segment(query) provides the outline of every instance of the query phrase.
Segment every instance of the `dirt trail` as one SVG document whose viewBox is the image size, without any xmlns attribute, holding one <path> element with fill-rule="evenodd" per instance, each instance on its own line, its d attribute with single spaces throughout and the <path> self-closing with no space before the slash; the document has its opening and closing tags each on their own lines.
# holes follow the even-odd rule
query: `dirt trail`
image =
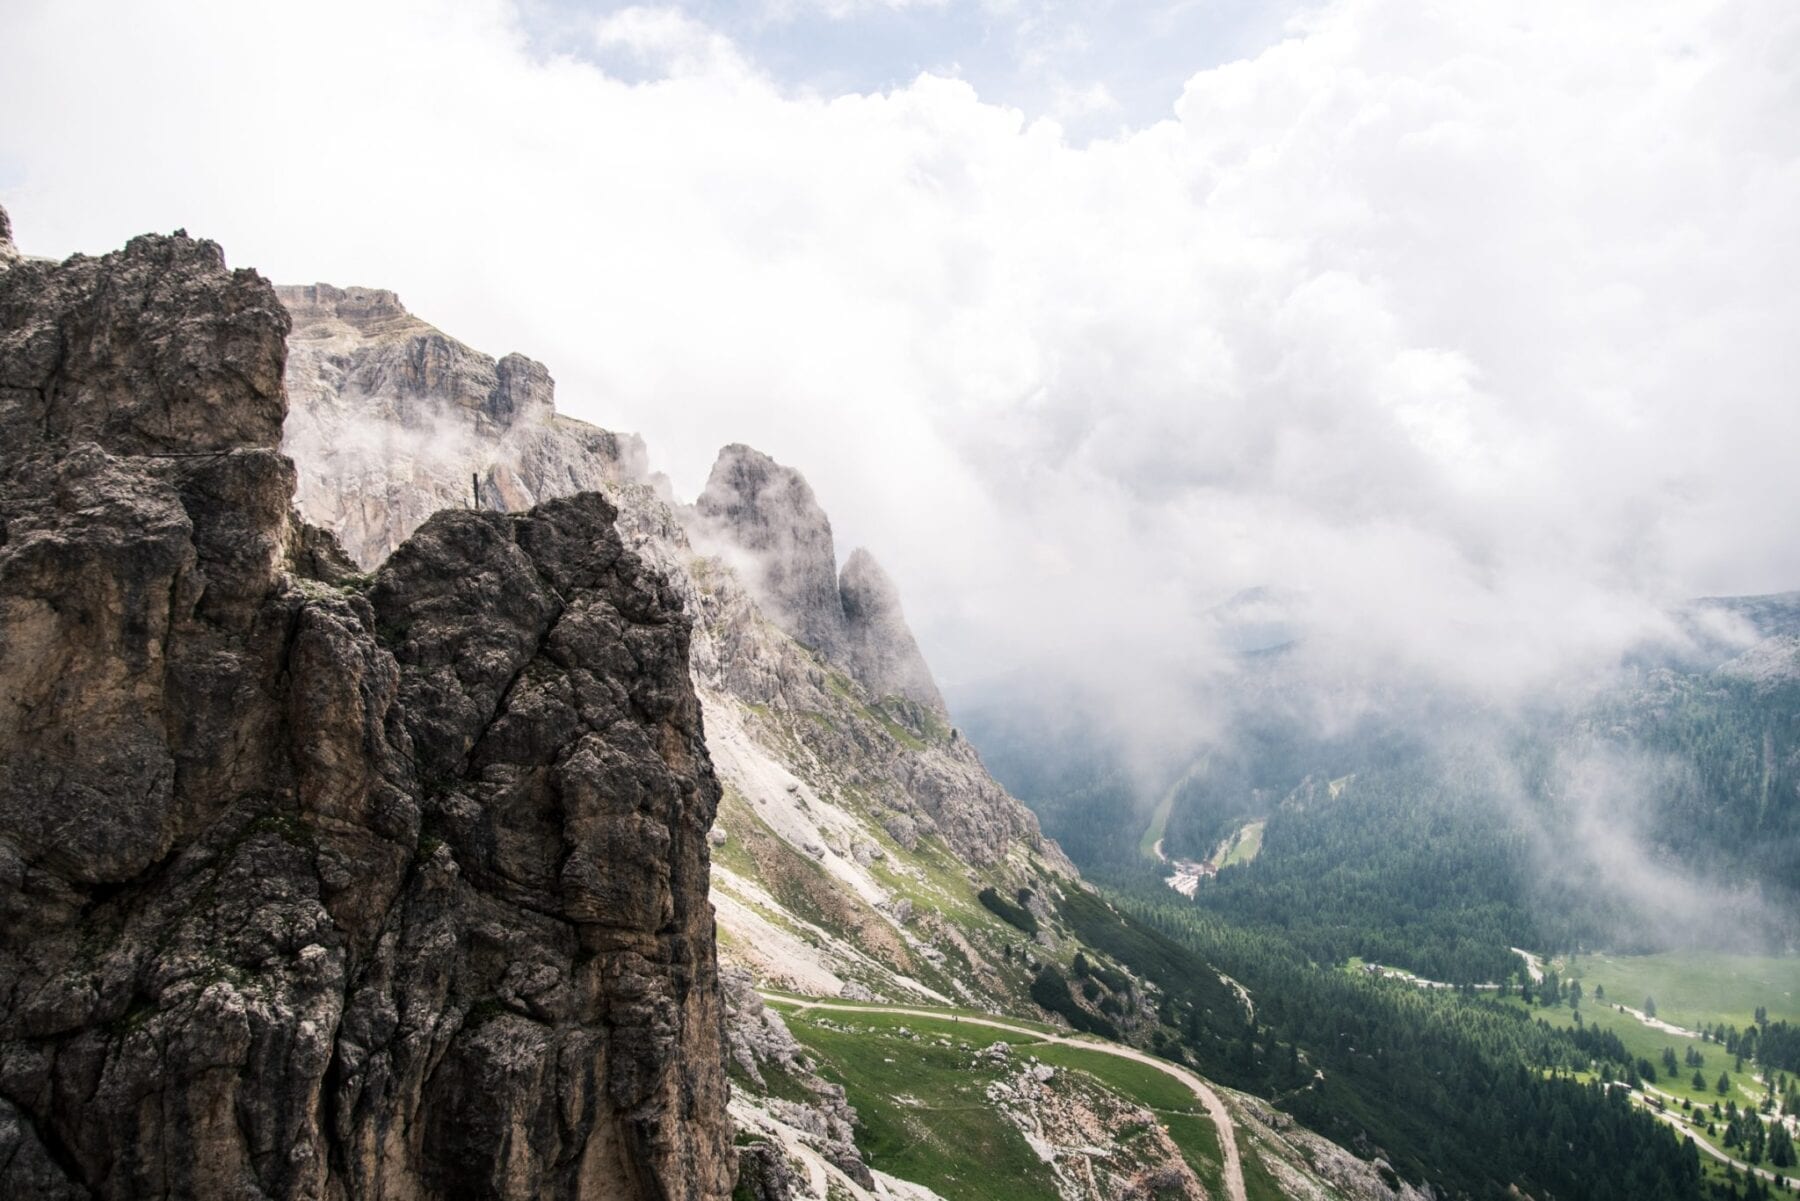
<svg viewBox="0 0 1800 1201">
<path fill-rule="evenodd" d="M 1633 1017 L 1646 1026 L 1660 1031 L 1697 1040 L 1703 1039 L 1700 1032 L 1688 1029 L 1648 1015 L 1645 1011 L 1622 1004 L 1614 1004 L 1614 1008 Z M 1602 1002 L 1603 1005 L 1611 1002 Z"/>
<path fill-rule="evenodd" d="M 836 1004 L 827 1002 L 803 1001 L 775 994 L 765 994 L 766 1000 L 795 1008 L 854 1013 L 877 1013 L 982 1026 L 1016 1034 L 1036 1041 L 1103 1053 L 1134 1061 L 1161 1071 L 1184 1084 L 1204 1105 L 1217 1130 L 1223 1157 L 1223 1178 L 1229 1201 L 1246 1201 L 1246 1193 L 1234 1128 L 1228 1111 L 1219 1095 L 1198 1075 L 1182 1067 L 1131 1047 L 1110 1043 L 1050 1034 L 998 1020 L 903 1007 Z"/>
<path fill-rule="evenodd" d="M 1680 1098 L 1662 1090 L 1647 1086 L 1645 1091 L 1667 1099 L 1669 1108 L 1661 1108 L 1639 1101 L 1652 1114 L 1673 1127 L 1680 1133 L 1691 1137 L 1701 1151 L 1746 1173 L 1753 1173 L 1772 1183 L 1777 1178 L 1777 1173 L 1762 1168 L 1754 1167 L 1734 1158 L 1709 1142 L 1703 1132 L 1697 1130 L 1688 1122 L 1682 1119 L 1675 1107 L 1679 1105 Z"/>
</svg>

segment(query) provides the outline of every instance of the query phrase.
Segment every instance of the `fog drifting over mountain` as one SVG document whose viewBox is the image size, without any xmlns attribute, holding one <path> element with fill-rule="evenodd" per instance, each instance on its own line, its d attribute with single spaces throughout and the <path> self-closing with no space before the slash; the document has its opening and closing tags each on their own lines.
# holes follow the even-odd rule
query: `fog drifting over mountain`
<svg viewBox="0 0 1800 1201">
<path fill-rule="evenodd" d="M 646 436 L 652 460 L 691 498 L 723 441 L 745 441 L 802 470 L 836 523 L 840 548 L 869 545 L 888 568 L 940 678 L 969 681 L 1048 662 L 1155 710 L 1230 662 L 1209 613 L 1247 588 L 1278 599 L 1267 620 L 1303 633 L 1345 680 L 1398 667 L 1503 696 L 1615 655 L 1675 598 L 1800 585 L 1800 403 L 1800 8 L 1781 0 L 1700 3 L 1345 0 L 1306 10 L 1250 57 L 1193 73 L 1162 116 L 1106 138 L 1075 137 L 1049 115 L 996 105 L 947 65 L 886 92 L 831 94 L 775 74 L 727 32 L 682 9 L 561 9 L 553 34 L 509 3 L 102 4 L 9 2 L 0 65 L 0 190 L 28 254 L 99 250 L 145 228 L 189 227 L 274 279 L 391 287 L 420 315 L 493 354 L 517 349 L 550 364 L 563 411 Z M 1033 18 L 1023 5 L 986 10 L 993 23 Z"/>
</svg>

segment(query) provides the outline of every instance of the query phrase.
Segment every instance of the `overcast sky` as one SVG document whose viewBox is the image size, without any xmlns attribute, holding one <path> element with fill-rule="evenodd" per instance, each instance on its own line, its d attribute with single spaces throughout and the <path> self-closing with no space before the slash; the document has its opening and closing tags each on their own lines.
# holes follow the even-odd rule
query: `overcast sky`
<svg viewBox="0 0 1800 1201">
<path fill-rule="evenodd" d="M 1044 659 L 1177 675 L 1210 659 L 1206 612 L 1242 589 L 1265 586 L 1321 640 L 1374 663 L 1412 662 L 1460 679 L 1520 685 L 1614 647 L 1670 597 L 1800 588 L 1800 4 L 1791 1 L 1345 0 L 1335 3 L 794 0 L 630 8 L 539 0 L 273 4 L 0 0 L 0 193 L 27 253 L 101 252 L 146 229 L 189 228 L 277 281 L 390 286 L 421 316 L 490 354 L 518 349 L 550 365 L 566 412 L 645 435 L 655 462 L 691 497 L 720 445 L 744 440 L 805 471 L 840 530 L 840 555 L 864 543 L 893 573 L 940 677 L 964 681 Z"/>
</svg>

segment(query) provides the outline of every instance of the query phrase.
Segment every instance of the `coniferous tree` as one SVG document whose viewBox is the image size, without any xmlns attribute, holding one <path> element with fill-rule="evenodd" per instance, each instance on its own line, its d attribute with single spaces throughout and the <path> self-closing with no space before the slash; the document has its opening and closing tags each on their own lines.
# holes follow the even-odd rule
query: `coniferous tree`
<svg viewBox="0 0 1800 1201">
<path fill-rule="evenodd" d="M 1779 1168 L 1786 1168 L 1794 1166 L 1796 1162 L 1796 1152 L 1792 1137 L 1784 1123 L 1776 1122 L 1773 1127 L 1768 1139 L 1767 1152 L 1770 1163 Z"/>
</svg>

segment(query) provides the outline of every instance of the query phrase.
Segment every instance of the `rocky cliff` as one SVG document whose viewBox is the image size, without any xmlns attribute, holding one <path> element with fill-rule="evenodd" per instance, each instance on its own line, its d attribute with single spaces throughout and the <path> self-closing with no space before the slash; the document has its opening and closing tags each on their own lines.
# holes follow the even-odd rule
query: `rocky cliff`
<svg viewBox="0 0 1800 1201">
<path fill-rule="evenodd" d="M 403 311 L 389 292 L 316 286 L 280 290 L 296 321 L 286 379 L 293 407 L 285 445 L 299 466 L 301 512 L 344 535 L 366 566 L 406 536 L 431 506 L 470 504 L 469 472 L 482 472 L 482 505 L 508 511 L 579 486 L 600 486 L 617 506 L 621 542 L 664 576 L 693 620 L 689 665 L 724 794 L 711 836 L 721 955 L 742 969 L 727 1012 L 735 1041 L 733 1116 L 749 1136 L 740 1187 L 755 1196 L 786 1196 L 789 1158 L 810 1166 L 793 1174 L 793 1196 L 866 1196 L 871 1175 L 851 1142 L 852 1115 L 842 1092 L 780 1054 L 760 1075 L 741 1049 L 762 1037 L 754 983 L 832 995 L 973 1003 L 990 1009 L 1028 1005 L 1036 957 L 1066 938 L 1048 922 L 1030 936 L 978 900 L 978 894 L 1033 897 L 1039 910 L 1075 873 L 1029 812 L 995 783 L 950 720 L 903 615 L 896 588 L 866 551 L 854 552 L 839 573 L 831 523 L 802 475 L 745 446 L 727 446 L 697 504 L 682 506 L 645 466 L 640 444 L 555 414 L 547 377 L 470 350 Z M 888 1179 L 883 1196 L 927 1196 Z M 542 386 L 509 386 L 508 380 L 542 379 Z"/>
<path fill-rule="evenodd" d="M 847 654 L 854 673 L 878 696 L 897 696 L 926 707 L 940 715 L 947 713 L 943 699 L 904 617 L 897 588 L 869 552 L 860 547 L 853 551 L 840 574 L 839 591 L 847 635 Z"/>
<path fill-rule="evenodd" d="M 0 291 L 0 1195 L 43 1197 L 725 1197 L 733 1180 L 719 993 L 708 895 L 708 831 L 719 796 L 687 663 L 691 630 L 677 594 L 619 540 L 612 505 L 589 491 L 508 515 L 454 510 L 430 518 L 369 577 L 355 574 L 330 537 L 290 515 L 296 474 L 281 452 L 288 312 L 254 272 L 227 270 L 217 246 L 182 236 L 136 238 L 123 252 L 53 264 L 4 256 Z M 470 420 L 503 426 L 547 396 L 547 380 L 521 362 L 486 372 L 445 343 L 396 368 L 398 379 L 488 387 Z M 376 295 L 332 299 L 342 321 L 382 324 L 408 347 L 428 346 Z"/>
</svg>

